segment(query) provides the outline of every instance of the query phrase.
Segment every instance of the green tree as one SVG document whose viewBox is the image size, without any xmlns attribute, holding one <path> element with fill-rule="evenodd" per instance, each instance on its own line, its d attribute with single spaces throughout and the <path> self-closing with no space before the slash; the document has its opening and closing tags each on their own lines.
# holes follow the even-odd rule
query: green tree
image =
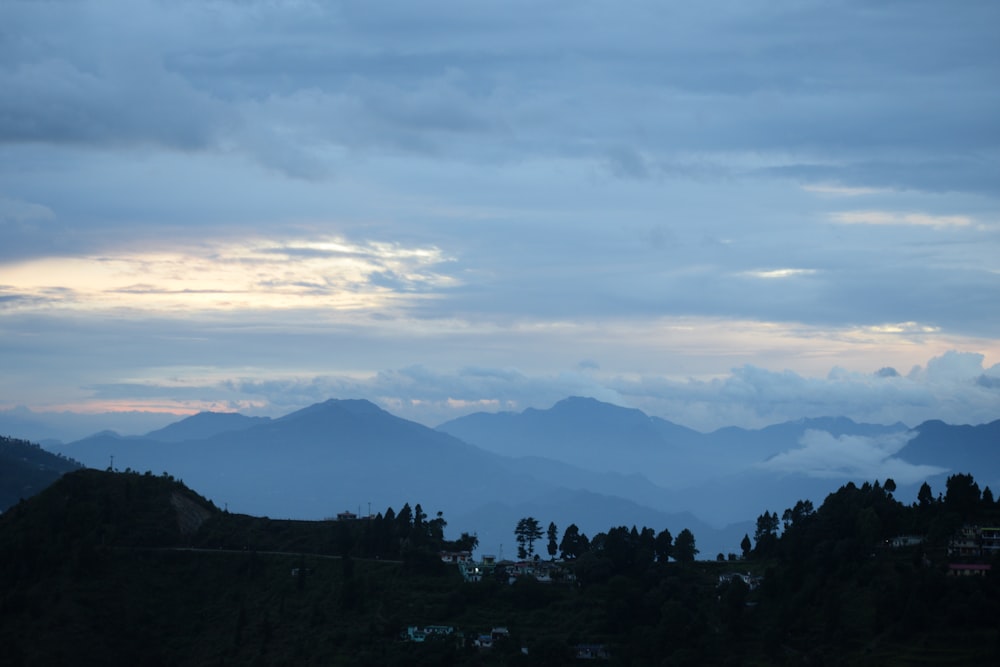
<svg viewBox="0 0 1000 667">
<path fill-rule="evenodd" d="M 679 533 L 674 542 L 673 553 L 675 560 L 682 563 L 686 563 L 693 562 L 699 550 L 695 547 L 695 538 L 693 534 L 689 529 L 685 528 Z"/>
<path fill-rule="evenodd" d="M 752 544 L 748 534 L 745 534 L 743 539 L 740 544 L 743 559 L 747 559 L 749 557 L 752 549 Z"/>
</svg>

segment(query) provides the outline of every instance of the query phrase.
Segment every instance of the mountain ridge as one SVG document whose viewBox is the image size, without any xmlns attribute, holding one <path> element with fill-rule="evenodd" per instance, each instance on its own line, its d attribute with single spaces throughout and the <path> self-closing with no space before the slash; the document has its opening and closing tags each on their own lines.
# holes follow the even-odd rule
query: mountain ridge
<svg viewBox="0 0 1000 667">
<path fill-rule="evenodd" d="M 113 455 L 116 466 L 173 474 L 236 510 L 266 516 L 313 519 L 366 505 L 395 506 L 419 498 L 430 512 L 441 510 L 456 518 L 453 528 L 505 535 L 517 519 L 515 507 L 544 507 L 543 498 L 554 499 L 560 489 L 574 495 L 596 515 L 603 511 L 599 503 L 631 503 L 666 517 L 688 512 L 720 530 L 728 524 L 744 525 L 749 499 L 762 499 L 776 512 L 804 497 L 818 503 L 835 485 L 862 475 L 836 474 L 824 480 L 774 467 L 789 455 L 809 454 L 805 433 L 825 426 L 828 446 L 841 447 L 841 435 L 862 443 L 902 432 L 901 425 L 858 424 L 843 417 L 801 419 L 755 430 L 739 429 L 703 434 L 637 411 L 584 397 L 569 397 L 547 410 L 531 409 L 518 413 L 475 413 L 466 420 L 491 437 L 493 448 L 468 434 L 430 428 L 399 417 L 364 399 L 330 399 L 277 418 L 251 423 L 235 418 L 236 428 L 198 439 L 165 442 L 142 436 L 97 435 L 60 447 L 59 451 L 104 469 Z M 507 514 L 495 513 L 494 526 L 472 525 L 462 519 L 489 505 L 506 508 Z M 953 432 L 947 426 L 927 428 L 926 438 L 941 438 Z M 706 548 L 733 551 L 735 543 L 716 543 L 706 534 Z M 926 457 L 918 446 L 910 463 L 921 464 Z M 994 479 L 980 464 L 976 478 Z M 917 489 L 899 481 L 900 495 Z M 664 436 L 661 429 L 681 434 L 677 439 Z M 503 453 L 501 443 L 515 450 Z"/>
</svg>

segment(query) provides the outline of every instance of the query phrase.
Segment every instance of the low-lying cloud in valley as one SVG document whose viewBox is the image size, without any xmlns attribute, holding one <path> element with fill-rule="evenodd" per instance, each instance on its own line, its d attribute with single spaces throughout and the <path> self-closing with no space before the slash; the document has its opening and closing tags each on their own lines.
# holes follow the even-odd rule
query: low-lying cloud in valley
<svg viewBox="0 0 1000 667">
<path fill-rule="evenodd" d="M 859 480 L 884 480 L 890 478 L 899 484 L 910 484 L 947 471 L 947 469 L 928 465 L 914 465 L 894 456 L 918 434 L 903 429 L 897 433 L 878 436 L 843 435 L 838 437 L 824 431 L 808 430 L 800 440 L 800 448 L 786 451 L 758 464 L 757 467 L 768 471 L 803 475 L 820 478 Z"/>
</svg>

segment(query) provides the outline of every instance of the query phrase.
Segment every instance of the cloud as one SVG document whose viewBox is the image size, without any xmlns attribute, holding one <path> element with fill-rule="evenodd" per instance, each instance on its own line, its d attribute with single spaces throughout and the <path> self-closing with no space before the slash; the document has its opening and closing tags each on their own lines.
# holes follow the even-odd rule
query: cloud
<svg viewBox="0 0 1000 667">
<path fill-rule="evenodd" d="M 805 475 L 809 477 L 843 479 L 891 479 L 901 484 L 909 484 L 946 471 L 948 469 L 927 465 L 914 465 L 894 457 L 917 433 L 906 431 L 875 437 L 844 435 L 837 437 L 825 431 L 809 430 L 800 438 L 800 448 L 786 451 L 758 464 L 758 468 L 775 472 Z"/>
<path fill-rule="evenodd" d="M 986 423 L 1000 418 L 1000 395 L 996 392 L 1000 383 L 1000 364 L 984 369 L 982 354 L 949 352 L 928 362 L 926 368 L 918 365 L 905 376 L 889 373 L 863 373 L 834 368 L 824 377 L 809 376 L 790 371 L 780 372 L 748 365 L 734 369 L 729 373 L 710 380 L 671 380 L 649 376 L 606 380 L 608 386 L 615 389 L 626 404 L 689 426 L 709 430 L 728 424 L 758 427 L 803 417 L 847 416 L 857 421 L 884 424 L 903 423 L 913 426 L 934 417 L 952 423 Z"/>
<path fill-rule="evenodd" d="M 757 278 L 766 279 L 778 279 L 798 276 L 811 275 L 816 273 L 816 269 L 786 268 L 779 269 L 760 270 L 744 272 L 744 275 Z"/>
<path fill-rule="evenodd" d="M 447 258 L 436 248 L 408 248 L 401 245 L 377 242 L 354 243 L 338 238 L 212 242 L 155 252 L 125 250 L 102 256 L 37 259 L 7 266 L 4 277 L 10 283 L 2 288 L 20 299 L 10 302 L 9 309 L 41 308 L 45 309 L 102 310 L 127 307 L 134 312 L 263 310 L 296 308 L 366 310 L 388 307 L 406 293 L 411 298 L 456 284 L 456 279 L 436 270 Z"/>
<path fill-rule="evenodd" d="M 910 372 L 911 376 L 918 377 L 925 376 L 930 382 L 945 383 L 961 383 L 984 372 L 983 364 L 985 359 L 984 354 L 951 350 L 940 356 L 929 360 L 925 369 L 915 368 Z M 991 370 L 995 375 L 1000 368 L 994 366 Z"/>
<path fill-rule="evenodd" d="M 188 150 L 240 150 L 287 174 L 320 179 L 334 167 L 326 150 L 399 151 L 476 160 L 552 156 L 592 158 L 623 178 L 649 177 L 679 152 L 701 153 L 701 161 L 726 165 L 712 153 L 785 154 L 784 163 L 800 164 L 817 153 L 832 152 L 839 167 L 876 163 L 915 149 L 894 165 L 896 178 L 912 181 L 910 165 L 926 162 L 930 154 L 971 165 L 996 158 L 993 124 L 1000 102 L 990 83 L 996 59 L 988 26 L 996 23 L 997 10 L 985 3 L 965 7 L 961 16 L 942 21 L 943 9 L 930 3 L 882 8 L 877 16 L 850 3 L 788 9 L 759 1 L 728 8 L 670 10 L 640 2 L 623 11 L 612 2 L 590 3 L 585 11 L 568 11 L 565 4 L 523 13 L 507 4 L 481 3 L 456 9 L 452 3 L 422 3 L 420 13 L 397 1 L 384 6 L 246 3 L 186 4 L 180 9 L 142 1 L 62 5 L 60 12 L 32 3 L 6 4 L 0 19 L 26 37 L 5 47 L 0 137 L 8 141 L 77 142 L 109 146 L 147 142 Z"/>
<path fill-rule="evenodd" d="M 994 396 L 990 369 L 949 381 L 932 368 L 900 378 L 872 376 L 884 366 L 906 369 L 953 348 L 998 355 L 1000 147 L 996 2 L 968 2 L 958 11 L 934 2 L 881 4 L 749 2 L 665 7 L 655 2 L 522 3 L 188 2 L 87 1 L 67 3 L 0 2 L 0 317 L 0 401 L 78 405 L 89 387 L 143 384 L 171 389 L 165 377 L 192 376 L 210 399 L 242 401 L 238 382 L 262 382 L 252 400 L 301 402 L 328 392 L 356 392 L 400 405 L 424 421 L 454 415 L 459 405 L 543 405 L 571 392 L 608 396 L 703 428 L 838 410 L 876 420 L 983 419 Z M 827 376 L 834 364 L 853 371 Z"/>
<path fill-rule="evenodd" d="M 153 368 L 143 380 L 84 384 L 79 398 L 66 403 L 93 411 L 109 405 L 117 409 L 164 409 L 173 404 L 179 412 L 202 409 L 248 410 L 251 414 L 275 416 L 329 398 L 367 398 L 401 416 L 432 426 L 475 410 L 522 410 L 529 407 L 545 408 L 570 395 L 590 396 L 706 431 L 730 425 L 755 428 L 804 417 L 845 416 L 860 422 L 916 425 L 932 418 L 954 423 L 985 423 L 999 418 L 1000 364 L 987 369 L 970 362 L 983 356 L 952 354 L 933 359 L 927 366 L 940 369 L 928 374 L 921 366 L 905 376 L 832 370 L 826 377 L 810 377 L 789 371 L 778 372 L 752 366 L 743 366 L 712 380 L 670 379 L 649 373 L 624 376 L 588 366 L 557 373 L 526 372 L 512 368 L 466 367 L 450 371 L 416 365 L 373 372 L 338 373 L 310 371 L 291 372 L 288 368 L 246 367 L 246 360 L 235 359 L 233 369 L 204 366 L 173 367 L 168 378 Z M 204 340 L 185 344 L 187 361 L 208 362 L 214 358 Z M 301 336 L 293 343 L 302 349 L 301 364 L 322 359 L 322 354 Z M 285 334 L 262 338 L 258 353 L 265 356 L 289 337 Z M 331 342 L 325 337 L 327 349 L 354 355 L 354 343 Z M 950 365 L 953 371 L 942 375 L 941 364 Z"/>
<path fill-rule="evenodd" d="M 884 193 L 884 189 L 868 187 L 847 186 L 832 184 L 808 184 L 801 186 L 803 190 L 817 195 L 835 197 L 856 197 L 872 195 Z"/>
<path fill-rule="evenodd" d="M 51 208 L 41 204 L 0 196 L 0 227 L 7 225 L 21 225 L 42 223 L 54 219 L 55 215 Z"/>
<path fill-rule="evenodd" d="M 846 211 L 831 214 L 831 219 L 835 222 L 841 224 L 888 225 L 900 225 L 923 226 L 939 228 L 952 227 L 966 227 L 973 224 L 973 220 L 966 216 L 953 215 L 949 216 L 933 215 L 922 213 L 905 213 L 882 211 Z"/>
</svg>

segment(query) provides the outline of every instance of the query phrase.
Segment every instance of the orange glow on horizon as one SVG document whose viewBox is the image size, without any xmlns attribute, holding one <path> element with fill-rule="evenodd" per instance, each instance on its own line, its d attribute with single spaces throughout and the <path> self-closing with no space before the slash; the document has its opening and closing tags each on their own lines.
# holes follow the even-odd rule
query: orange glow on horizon
<svg viewBox="0 0 1000 667">
<path fill-rule="evenodd" d="M 83 414 L 122 413 L 138 412 L 162 414 L 173 414 L 179 417 L 185 417 L 207 411 L 225 413 L 234 413 L 240 410 L 225 403 L 210 401 L 182 401 L 131 399 L 118 399 L 112 400 L 96 399 L 41 406 L 26 406 L 34 412 L 42 413 L 49 412 L 71 412 Z"/>
</svg>

